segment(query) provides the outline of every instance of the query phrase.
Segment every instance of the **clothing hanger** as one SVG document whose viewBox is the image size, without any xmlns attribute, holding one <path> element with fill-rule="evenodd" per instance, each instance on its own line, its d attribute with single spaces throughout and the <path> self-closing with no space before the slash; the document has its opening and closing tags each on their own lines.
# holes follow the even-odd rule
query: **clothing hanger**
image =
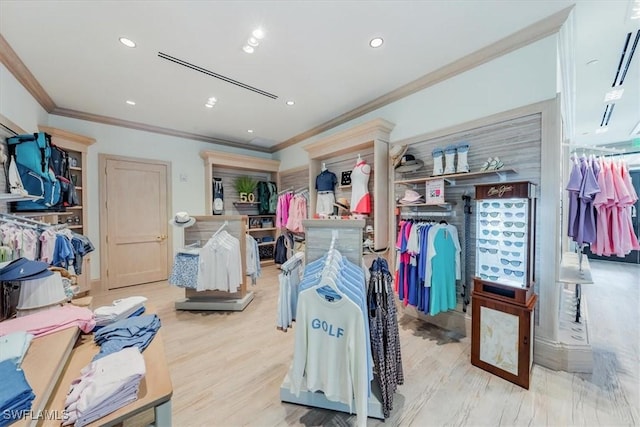
<svg viewBox="0 0 640 427">
<path fill-rule="evenodd" d="M 328 170 L 327 169 L 326 163 L 323 162 L 322 165 L 322 169 L 321 169 L 323 172 Z"/>
</svg>

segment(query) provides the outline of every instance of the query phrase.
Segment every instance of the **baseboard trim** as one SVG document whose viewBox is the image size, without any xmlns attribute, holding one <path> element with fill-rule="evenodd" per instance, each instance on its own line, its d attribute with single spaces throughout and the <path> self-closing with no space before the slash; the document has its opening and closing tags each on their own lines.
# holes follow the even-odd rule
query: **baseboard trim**
<svg viewBox="0 0 640 427">
<path fill-rule="evenodd" d="M 567 344 L 548 340 L 544 338 L 536 337 L 534 343 L 534 363 L 556 371 L 564 371 L 572 373 L 592 373 L 593 369 L 593 354 L 591 345 L 587 344 L 582 345 L 574 344 Z"/>
</svg>

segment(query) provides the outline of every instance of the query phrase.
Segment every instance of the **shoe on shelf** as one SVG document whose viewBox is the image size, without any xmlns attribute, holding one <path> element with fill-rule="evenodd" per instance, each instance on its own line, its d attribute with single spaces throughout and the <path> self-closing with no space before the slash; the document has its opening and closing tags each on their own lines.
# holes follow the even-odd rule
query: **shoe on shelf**
<svg viewBox="0 0 640 427">
<path fill-rule="evenodd" d="M 481 171 L 487 171 L 493 160 L 493 158 L 489 157 L 483 164 L 480 170 Z"/>
<path fill-rule="evenodd" d="M 489 164 L 488 168 L 485 170 L 490 171 L 496 170 L 496 168 L 498 164 L 499 159 L 497 157 L 493 159 L 492 159 Z"/>
<path fill-rule="evenodd" d="M 498 170 L 504 167 L 504 163 L 497 157 L 495 158 L 496 164 L 495 170 Z"/>
<path fill-rule="evenodd" d="M 372 239 L 368 238 L 363 243 L 363 247 L 371 250 L 372 248 L 373 250 L 374 243 Z"/>
</svg>

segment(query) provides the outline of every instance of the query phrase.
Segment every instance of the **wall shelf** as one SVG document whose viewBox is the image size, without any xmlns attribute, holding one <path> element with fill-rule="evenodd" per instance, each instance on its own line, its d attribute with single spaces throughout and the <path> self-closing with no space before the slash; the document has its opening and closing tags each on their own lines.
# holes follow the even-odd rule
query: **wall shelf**
<svg viewBox="0 0 640 427">
<path fill-rule="evenodd" d="M 274 242 L 266 242 L 256 244 L 259 246 L 269 246 L 274 245 L 276 244 L 275 240 Z"/>
<path fill-rule="evenodd" d="M 251 228 L 246 231 L 250 232 L 269 231 L 274 231 L 278 229 L 274 227 L 263 228 L 261 227 L 255 227 L 257 228 Z"/>
<path fill-rule="evenodd" d="M 457 203 L 453 202 L 444 202 L 446 203 L 436 204 L 419 203 L 411 204 L 399 204 L 395 205 L 399 208 L 410 207 L 416 208 L 414 207 L 426 207 L 439 208 L 449 210 L 451 210 L 454 205 Z"/>
<path fill-rule="evenodd" d="M 393 183 L 398 184 L 412 184 L 432 181 L 440 179 L 443 179 L 451 185 L 456 185 L 456 180 L 472 179 L 484 176 L 494 175 L 498 175 L 500 183 L 506 181 L 508 173 L 517 173 L 515 169 L 509 168 L 504 168 L 499 170 L 483 171 L 476 172 L 460 173 L 444 175 L 398 180 Z"/>
<path fill-rule="evenodd" d="M 17 194 L 7 193 L 2 193 L 4 194 L 0 194 L 0 201 L 5 202 L 27 201 L 34 201 L 39 199 L 42 197 L 36 196 L 31 196 L 27 195 L 27 196 Z"/>
</svg>

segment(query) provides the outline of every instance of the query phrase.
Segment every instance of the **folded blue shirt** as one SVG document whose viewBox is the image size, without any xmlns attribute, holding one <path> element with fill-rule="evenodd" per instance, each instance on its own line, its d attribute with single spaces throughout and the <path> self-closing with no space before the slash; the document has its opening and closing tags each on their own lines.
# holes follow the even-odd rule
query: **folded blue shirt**
<svg viewBox="0 0 640 427">
<path fill-rule="evenodd" d="M 136 346 L 142 352 L 146 349 L 155 336 L 161 325 L 160 318 L 155 314 L 132 317 L 115 322 L 99 330 L 94 336 L 94 341 L 101 346 L 100 352 L 92 360 L 96 360 L 107 355 L 121 350 L 124 348 Z"/>
<path fill-rule="evenodd" d="M 24 418 L 24 413 L 31 410 L 32 402 L 35 396 L 25 377 L 24 372 L 16 367 L 15 363 L 9 360 L 0 362 L 0 378 L 2 378 L 2 387 L 0 387 L 0 418 L 0 427 L 6 426 L 20 419 Z"/>
</svg>

